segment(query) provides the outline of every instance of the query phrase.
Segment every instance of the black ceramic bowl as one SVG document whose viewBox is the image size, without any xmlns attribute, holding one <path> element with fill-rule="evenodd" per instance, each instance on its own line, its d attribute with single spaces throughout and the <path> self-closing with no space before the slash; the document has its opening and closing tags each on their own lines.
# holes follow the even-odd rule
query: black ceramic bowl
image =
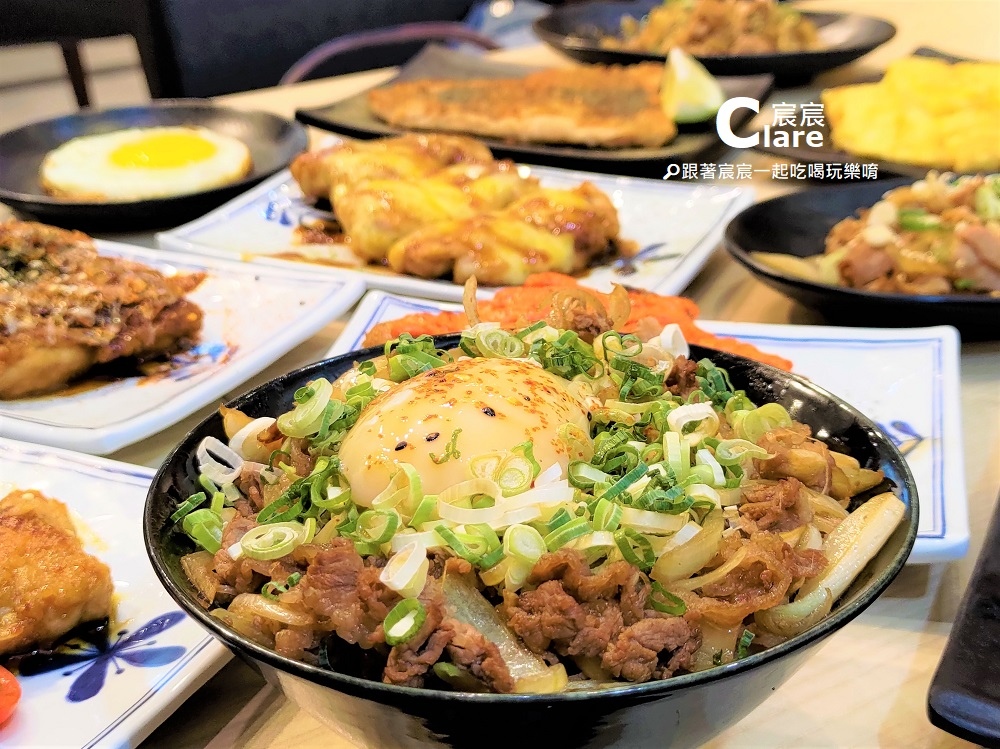
<svg viewBox="0 0 1000 749">
<path fill-rule="evenodd" d="M 288 165 L 294 157 L 306 149 L 309 140 L 301 124 L 264 112 L 246 112 L 217 106 L 205 100 L 160 100 L 148 105 L 108 110 L 90 110 L 25 126 L 0 135 L 0 201 L 35 219 L 66 228 L 120 232 L 172 227 L 198 217 L 236 196 Z M 72 138 L 106 133 L 127 128 L 154 126 L 200 126 L 241 140 L 250 150 L 253 163 L 252 170 L 245 178 L 218 188 L 172 197 L 126 202 L 78 202 L 48 195 L 39 184 L 39 169 L 46 154 Z"/>
<path fill-rule="evenodd" d="M 851 453 L 865 466 L 884 470 L 889 486 L 908 506 L 904 521 L 837 604 L 834 612 L 817 626 L 779 646 L 728 665 L 663 681 L 616 687 L 597 692 L 550 695 L 469 694 L 391 686 L 287 659 L 238 635 L 207 614 L 180 567 L 179 558 L 192 549 L 182 536 L 170 530 L 169 514 L 198 487 L 193 463 L 196 445 L 208 435 L 224 438 L 221 418 L 216 414 L 205 420 L 184 439 L 159 470 L 148 493 L 144 519 L 145 542 L 156 573 L 173 598 L 192 617 L 241 656 L 258 666 L 268 679 L 279 684 L 291 700 L 357 746 L 378 748 L 475 747 L 479 749 L 540 746 L 550 749 L 589 747 L 695 747 L 746 715 L 801 666 L 821 641 L 857 616 L 881 594 L 904 565 L 916 538 L 918 514 L 915 485 L 903 457 L 877 426 L 846 403 L 802 378 L 741 357 L 693 347 L 694 358 L 708 357 L 728 370 L 733 383 L 757 403 L 775 401 L 784 405 L 794 418 L 811 426 L 815 434 L 836 449 Z M 334 379 L 356 362 L 381 354 L 381 347 L 348 354 L 297 370 L 256 388 L 228 404 L 253 416 L 276 415 L 291 408 L 295 389 L 320 376 Z M 441 347 L 457 345 L 457 336 L 438 338 Z"/>
<path fill-rule="evenodd" d="M 961 331 L 964 339 L 1000 339 L 1000 299 L 981 294 L 919 295 L 874 292 L 808 281 L 776 270 L 756 260 L 750 253 L 765 252 L 804 257 L 824 252 L 825 238 L 833 226 L 859 209 L 873 205 L 889 190 L 911 183 L 913 179 L 895 179 L 863 184 L 816 188 L 768 200 L 749 207 L 732 219 L 725 232 L 724 243 L 730 254 L 761 281 L 824 315 L 829 321 L 850 325 L 884 327 L 909 327 L 951 324 Z"/>
<path fill-rule="evenodd" d="M 890 40 L 896 34 L 895 26 L 883 20 L 851 13 L 805 12 L 801 13 L 818 27 L 821 40 L 827 45 L 818 50 L 780 53 L 696 56 L 712 75 L 722 76 L 773 75 L 778 86 L 785 87 L 806 83 L 821 72 L 851 62 Z M 574 58 L 589 63 L 630 64 L 646 60 L 665 60 L 664 54 L 625 51 L 602 48 L 599 43 L 601 37 L 618 35 L 623 17 L 643 18 L 652 8 L 662 5 L 662 0 L 633 0 L 626 2 L 611 0 L 592 0 L 558 7 L 534 22 L 534 31 L 544 42 Z"/>
</svg>

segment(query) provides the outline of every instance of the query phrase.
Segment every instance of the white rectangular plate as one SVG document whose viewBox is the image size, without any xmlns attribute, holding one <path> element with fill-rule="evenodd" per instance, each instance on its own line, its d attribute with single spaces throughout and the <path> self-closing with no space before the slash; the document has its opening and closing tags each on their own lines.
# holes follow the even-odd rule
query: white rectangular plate
<svg viewBox="0 0 1000 749">
<path fill-rule="evenodd" d="M 619 213 L 622 237 L 646 248 L 663 242 L 663 247 L 650 253 L 649 260 L 636 262 L 636 274 L 619 275 L 612 266 L 597 266 L 579 280 L 586 285 L 607 291 L 615 281 L 672 295 L 686 287 L 718 244 L 728 221 L 754 200 L 751 189 L 743 188 L 684 184 L 532 166 L 520 166 L 523 173 L 537 176 L 545 187 L 571 187 L 587 180 L 609 195 Z M 295 261 L 268 257 L 281 253 L 309 250 L 292 244 L 293 229 L 304 219 L 331 215 L 319 212 L 304 203 L 295 182 L 287 170 L 200 219 L 156 236 L 160 247 L 173 250 L 241 259 L 271 265 L 302 265 Z M 461 298 L 462 287 L 448 281 L 420 279 L 373 268 L 347 269 L 314 263 L 312 271 L 338 277 L 363 276 L 371 288 L 453 302 Z"/>
<path fill-rule="evenodd" d="M 70 390 L 41 397 L 0 402 L 0 436 L 104 455 L 170 426 L 259 372 L 353 306 L 365 289 L 358 279 L 336 279 L 305 274 L 300 270 L 265 269 L 244 264 L 97 241 L 101 254 L 139 261 L 169 274 L 204 271 L 207 278 L 187 297 L 201 307 L 205 314 L 199 346 L 176 357 L 175 365 L 167 374 L 121 379 L 96 388 Z"/>
<path fill-rule="evenodd" d="M 184 614 L 159 583 L 145 551 L 142 530 L 142 513 L 153 470 L 51 448 L 0 439 L 0 498 L 13 489 L 35 489 L 67 505 L 89 552 L 110 566 L 117 598 L 117 614 L 107 650 L 101 653 L 93 646 L 65 650 L 65 664 L 33 676 L 17 676 L 23 695 L 12 718 L 0 728 L 0 747 L 73 747 L 77 748 L 137 746 L 151 731 L 230 659 L 230 651 Z"/>
<path fill-rule="evenodd" d="M 919 532 L 909 563 L 930 563 L 963 557 L 969 540 L 960 415 L 959 342 L 957 331 L 949 326 L 906 329 L 882 329 L 755 324 L 699 320 L 699 325 L 714 334 L 738 338 L 793 361 L 793 370 L 847 401 L 878 423 L 906 457 L 917 484 L 920 503 Z M 415 313 L 460 309 L 459 305 L 430 302 L 371 291 L 364 298 L 328 355 L 333 356 L 360 348 L 367 331 L 375 324 Z"/>
</svg>

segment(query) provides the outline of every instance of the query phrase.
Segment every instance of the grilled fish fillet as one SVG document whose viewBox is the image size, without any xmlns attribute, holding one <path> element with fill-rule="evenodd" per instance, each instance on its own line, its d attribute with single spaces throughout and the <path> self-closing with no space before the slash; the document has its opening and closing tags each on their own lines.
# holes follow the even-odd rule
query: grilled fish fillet
<svg viewBox="0 0 1000 749">
<path fill-rule="evenodd" d="M 431 80 L 407 81 L 372 90 L 368 96 L 369 107 L 376 116 L 397 127 L 463 133 L 515 142 L 564 143 L 606 147 L 657 147 L 673 139 L 677 132 L 674 122 L 662 110 L 659 91 L 664 68 L 659 63 L 643 63 L 631 66 L 584 66 L 568 69 L 546 70 L 515 79 Z"/>
<path fill-rule="evenodd" d="M 182 350 L 199 335 L 203 316 L 201 308 L 183 297 L 202 281 L 202 274 L 168 276 L 135 261 L 99 256 L 89 236 L 31 222 L 0 222 L 0 399 L 11 399 L 58 390 L 94 365 L 122 358 L 149 358 Z"/>
<path fill-rule="evenodd" d="M 0 565 L 0 655 L 23 651 L 34 645 L 48 645 L 80 624 L 106 618 L 111 614 L 113 586 L 109 567 L 85 552 L 64 504 L 32 491 L 15 491 L 0 500 L 0 547 L 4 550 Z"/>
</svg>

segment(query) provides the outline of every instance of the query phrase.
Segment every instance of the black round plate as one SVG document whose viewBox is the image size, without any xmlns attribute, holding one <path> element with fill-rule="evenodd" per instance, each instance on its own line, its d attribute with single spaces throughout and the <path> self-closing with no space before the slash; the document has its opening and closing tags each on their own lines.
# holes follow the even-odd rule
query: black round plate
<svg viewBox="0 0 1000 749">
<path fill-rule="evenodd" d="M 191 220 L 224 203 L 269 176 L 286 167 L 308 144 L 305 129 L 298 123 L 264 112 L 245 112 L 216 106 L 204 100 L 162 100 L 149 105 L 98 111 L 87 111 L 29 125 L 0 135 L 0 201 L 39 220 L 67 228 L 116 231 L 165 228 Z M 39 168 L 46 154 L 72 138 L 105 133 L 132 127 L 172 126 L 178 125 L 201 126 L 241 140 L 251 151 L 253 166 L 251 173 L 240 181 L 206 191 L 173 197 L 122 203 L 76 202 L 47 195 L 39 183 Z"/>
<path fill-rule="evenodd" d="M 829 45 L 815 51 L 750 55 L 700 56 L 696 58 L 714 75 L 721 76 L 773 74 L 777 86 L 799 85 L 807 82 L 820 72 L 851 62 L 890 40 L 896 33 L 896 28 L 885 20 L 849 13 L 803 12 L 819 29 L 820 36 Z M 616 2 L 608 0 L 592 0 L 583 3 L 560 6 L 534 22 L 535 33 L 546 43 L 583 62 L 611 64 L 631 64 L 646 60 L 665 61 L 664 54 L 629 52 L 602 48 L 599 43 L 600 37 L 619 35 L 622 17 L 642 18 L 653 8 L 663 3 L 656 0 L 635 0 L 631 2 Z"/>
<path fill-rule="evenodd" d="M 639 684 L 624 684 L 603 690 L 557 694 L 470 694 L 388 685 L 286 658 L 236 633 L 206 612 L 180 565 L 180 557 L 193 550 L 191 543 L 168 518 L 180 503 L 198 489 L 198 473 L 194 463 L 197 445 L 207 436 L 225 439 L 221 416 L 217 412 L 196 426 L 167 458 L 152 481 L 144 509 L 143 531 L 147 551 L 159 580 L 186 613 L 241 656 L 280 673 L 283 688 L 291 686 L 310 711 L 323 713 L 326 722 L 343 726 L 345 735 L 363 736 L 367 746 L 414 747 L 429 733 L 426 746 L 473 747 L 484 749 L 510 745 L 510 735 L 483 733 L 483 726 L 526 725 L 539 730 L 530 732 L 551 749 L 605 748 L 628 724 L 645 726 L 627 745 L 636 747 L 699 746 L 712 735 L 744 715 L 794 671 L 793 663 L 815 644 L 853 619 L 880 595 L 903 566 L 913 546 L 918 526 L 918 503 L 913 478 L 901 453 L 873 422 L 835 396 L 802 377 L 738 356 L 692 345 L 692 359 L 707 357 L 727 371 L 734 386 L 743 389 L 755 403 L 778 402 L 833 449 L 853 455 L 864 467 L 883 469 L 887 480 L 859 500 L 890 489 L 908 506 L 903 521 L 822 623 L 775 647 L 712 670 Z M 382 354 L 381 346 L 343 355 L 291 372 L 249 391 L 228 404 L 253 417 L 273 416 L 291 409 L 295 390 L 320 376 L 334 380 L 357 362 Z M 435 338 L 441 349 L 457 346 L 458 335 Z M 657 708 L 643 712 L 643 705 L 655 701 Z"/>
<path fill-rule="evenodd" d="M 815 308 L 831 321 L 851 325 L 879 327 L 903 327 L 937 325 L 953 325 L 961 331 L 964 338 L 1000 339 L 1000 299 L 984 295 L 962 294 L 931 296 L 873 292 L 812 282 L 783 274 L 756 261 L 749 253 L 758 252 L 780 253 L 801 257 L 819 254 L 824 251 L 825 237 L 837 222 L 878 201 L 886 191 L 913 182 L 910 178 L 855 185 L 818 188 L 765 201 L 745 209 L 732 220 L 726 229 L 724 243 L 730 254 L 763 282 L 811 308 Z"/>
</svg>

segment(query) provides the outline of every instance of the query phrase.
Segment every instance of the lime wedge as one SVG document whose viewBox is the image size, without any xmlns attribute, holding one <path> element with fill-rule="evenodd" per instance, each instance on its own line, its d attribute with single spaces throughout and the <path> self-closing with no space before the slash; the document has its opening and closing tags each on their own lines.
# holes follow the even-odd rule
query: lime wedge
<svg viewBox="0 0 1000 749">
<path fill-rule="evenodd" d="M 661 86 L 661 105 L 665 113 L 679 123 L 689 123 L 702 122 L 713 118 L 725 100 L 725 95 L 717 79 L 712 76 L 702 64 L 679 48 L 672 48 L 668 55 Z"/>
</svg>

